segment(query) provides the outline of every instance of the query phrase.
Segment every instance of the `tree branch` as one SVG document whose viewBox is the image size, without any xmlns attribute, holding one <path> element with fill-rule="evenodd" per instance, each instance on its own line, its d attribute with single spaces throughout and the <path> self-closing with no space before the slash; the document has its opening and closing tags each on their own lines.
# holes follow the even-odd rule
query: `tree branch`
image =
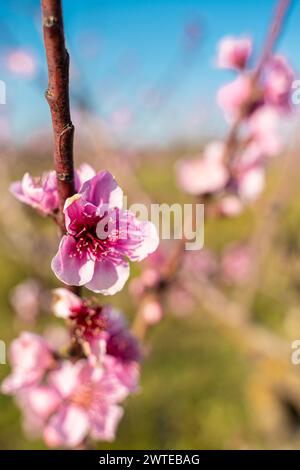
<svg viewBox="0 0 300 470">
<path fill-rule="evenodd" d="M 71 121 L 69 98 L 69 55 L 66 49 L 65 44 L 62 9 L 61 0 L 42 0 L 42 14 L 44 41 L 46 53 L 48 69 L 48 88 L 46 91 L 46 96 L 50 109 L 51 113 L 54 137 L 54 165 L 57 177 L 57 181 L 59 198 L 59 211 L 58 220 L 60 228 L 64 233 L 65 227 L 63 213 L 63 209 L 66 198 L 71 196 L 75 193 L 74 182 L 73 153 L 73 145 L 74 127 Z"/>
</svg>

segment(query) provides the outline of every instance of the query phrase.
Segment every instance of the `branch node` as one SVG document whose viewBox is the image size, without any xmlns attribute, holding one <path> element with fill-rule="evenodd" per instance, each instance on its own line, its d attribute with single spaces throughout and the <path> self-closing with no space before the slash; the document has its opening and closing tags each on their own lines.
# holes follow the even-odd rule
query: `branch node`
<svg viewBox="0 0 300 470">
<path fill-rule="evenodd" d="M 43 25 L 48 28 L 50 28 L 58 24 L 59 22 L 57 17 L 53 16 L 47 16 L 49 17 L 45 17 L 43 21 Z"/>
<path fill-rule="evenodd" d="M 62 181 L 66 182 L 71 181 L 73 180 L 73 176 L 68 173 L 57 173 L 57 179 L 60 181 Z"/>
<path fill-rule="evenodd" d="M 49 89 L 48 87 L 45 92 L 45 96 L 47 100 L 47 101 L 53 99 L 53 94 Z"/>
</svg>

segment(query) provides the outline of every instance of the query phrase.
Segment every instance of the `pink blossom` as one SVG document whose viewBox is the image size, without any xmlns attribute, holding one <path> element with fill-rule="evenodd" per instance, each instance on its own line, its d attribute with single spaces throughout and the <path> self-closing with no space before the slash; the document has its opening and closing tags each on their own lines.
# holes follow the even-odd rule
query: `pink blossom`
<svg viewBox="0 0 300 470">
<path fill-rule="evenodd" d="M 228 36 L 224 38 L 219 42 L 217 63 L 220 68 L 231 68 L 240 70 L 245 68 L 246 65 L 252 50 L 252 43 L 251 39 L 247 38 L 236 38 Z"/>
<path fill-rule="evenodd" d="M 24 77 L 29 78 L 33 77 L 36 71 L 36 64 L 34 59 L 32 55 L 25 51 L 20 49 L 21 50 L 16 50 L 10 53 L 7 58 L 7 65 L 9 70 L 13 73 Z"/>
<path fill-rule="evenodd" d="M 223 162 L 224 148 L 224 144 L 220 142 L 215 142 L 208 145 L 203 153 L 203 157 L 192 160 L 182 160 L 177 163 L 177 179 L 179 184 L 186 192 L 197 195 L 212 193 L 220 190 L 224 188 L 229 178 L 229 174 Z"/>
<path fill-rule="evenodd" d="M 144 306 L 142 308 L 142 313 L 143 317 L 147 324 L 152 325 L 156 324 L 160 322 L 163 316 L 163 311 L 161 303 L 155 300 L 151 300 L 151 301 L 146 302 Z"/>
<path fill-rule="evenodd" d="M 41 178 L 35 178 L 27 173 L 23 176 L 22 180 L 11 184 L 10 190 L 14 196 L 22 202 L 31 206 L 39 211 L 44 215 L 48 215 L 54 212 L 58 207 L 58 195 L 57 190 L 56 175 L 54 171 L 48 173 L 44 173 Z"/>
<path fill-rule="evenodd" d="M 108 326 L 108 317 L 110 313 L 109 307 L 102 307 L 87 300 L 79 297 L 64 288 L 54 289 L 54 296 L 53 311 L 56 316 L 61 318 L 68 319 L 73 333 L 78 340 L 82 340 L 91 341 L 96 338 L 97 339 L 101 338 L 101 334 Z"/>
<path fill-rule="evenodd" d="M 224 251 L 221 264 L 222 274 L 226 281 L 235 283 L 242 284 L 248 281 L 251 271 L 251 261 L 252 257 L 250 247 L 243 245 L 234 245 L 227 247 Z"/>
<path fill-rule="evenodd" d="M 168 309 L 175 315 L 182 318 L 187 316 L 192 313 L 195 308 L 195 299 L 191 296 L 189 291 L 183 286 L 178 285 L 176 288 L 171 290 L 168 300 Z"/>
<path fill-rule="evenodd" d="M 33 177 L 27 173 L 23 176 L 22 180 L 12 183 L 10 187 L 10 190 L 15 197 L 22 202 L 36 209 L 44 215 L 48 215 L 57 211 L 59 205 L 57 187 L 56 175 L 54 171 L 42 174 L 42 177 Z M 83 183 L 95 175 L 95 171 L 87 164 L 82 164 L 75 173 L 75 184 L 76 190 L 79 190 Z"/>
<path fill-rule="evenodd" d="M 15 286 L 11 293 L 10 298 L 11 303 L 19 319 L 20 319 L 26 322 L 33 322 L 39 314 L 41 297 L 41 287 L 38 281 L 34 279 L 28 279 Z"/>
<path fill-rule="evenodd" d="M 89 434 L 92 439 L 110 441 L 114 439 L 117 426 L 123 414 L 123 410 L 119 405 L 127 396 L 130 391 L 120 382 L 113 369 L 103 368 L 94 368 L 85 360 L 80 360 L 75 363 L 68 361 L 63 361 L 57 369 L 49 374 L 45 383 L 28 389 L 20 395 L 20 405 L 24 410 L 26 419 L 33 425 L 43 431 L 46 444 L 51 447 L 65 447 L 74 448 L 80 445 Z"/>
<path fill-rule="evenodd" d="M 217 207 L 218 212 L 222 215 L 226 217 L 234 217 L 240 215 L 243 209 L 243 203 L 241 202 L 240 198 L 235 195 L 227 195 L 220 200 Z"/>
<path fill-rule="evenodd" d="M 238 190 L 240 197 L 246 201 L 251 201 L 256 200 L 263 190 L 265 185 L 265 171 L 263 167 L 259 165 L 254 166 L 254 167 L 247 169 L 240 174 L 238 180 Z"/>
<path fill-rule="evenodd" d="M 260 152 L 266 156 L 270 156 L 278 154 L 282 150 L 282 145 L 278 130 L 279 120 L 279 116 L 277 111 L 274 107 L 268 106 L 262 106 L 253 113 L 249 119 L 248 123 L 250 135 L 256 146 L 259 148 Z"/>
<path fill-rule="evenodd" d="M 91 364 L 95 365 L 104 363 L 109 364 L 109 368 L 114 368 L 116 374 L 122 383 L 125 383 L 130 390 L 136 389 L 139 377 L 139 369 L 138 364 L 141 359 L 141 352 L 139 344 L 136 338 L 130 332 L 124 317 L 120 312 L 108 305 L 100 306 L 92 303 L 86 299 L 82 299 L 69 292 L 65 289 L 56 289 L 54 293 L 57 300 L 54 304 L 54 311 L 56 315 L 68 319 L 71 323 L 71 329 L 78 340 L 89 342 L 89 359 Z"/>
<path fill-rule="evenodd" d="M 184 268 L 190 272 L 196 278 L 210 278 L 216 273 L 217 269 L 217 261 L 215 255 L 211 250 L 207 249 L 203 249 L 199 251 L 190 251 L 186 253 L 184 260 Z"/>
<path fill-rule="evenodd" d="M 283 56 L 277 55 L 271 58 L 266 68 L 266 75 L 264 85 L 264 94 L 266 103 L 277 107 L 282 110 L 289 110 L 291 106 L 290 99 L 290 94 L 292 87 L 292 83 L 294 79 L 294 73 L 287 61 Z"/>
<path fill-rule="evenodd" d="M 63 282 L 70 285 L 84 285 L 90 290 L 107 295 L 111 295 L 122 289 L 129 275 L 129 265 L 127 258 L 133 261 L 140 261 L 157 248 L 158 244 L 158 238 L 156 230 L 152 223 L 144 222 L 139 222 L 131 212 L 121 210 L 123 196 L 122 191 L 110 173 L 103 171 L 84 183 L 79 193 L 66 201 L 64 210 L 67 233 L 62 239 L 57 254 L 52 261 L 52 268 L 57 277 Z"/>
<path fill-rule="evenodd" d="M 2 391 L 5 393 L 13 393 L 25 387 L 31 386 L 39 381 L 46 371 L 55 365 L 55 363 L 52 352 L 46 342 L 41 336 L 28 332 L 23 332 L 18 339 L 14 340 L 10 348 L 10 359 L 12 366 L 12 374 L 3 381 L 2 386 Z"/>
<path fill-rule="evenodd" d="M 246 75 L 239 75 L 235 80 L 225 85 L 218 90 L 217 96 L 217 100 L 218 104 L 229 118 L 237 118 L 250 99 L 252 91 L 252 87 L 251 78 Z"/>
</svg>

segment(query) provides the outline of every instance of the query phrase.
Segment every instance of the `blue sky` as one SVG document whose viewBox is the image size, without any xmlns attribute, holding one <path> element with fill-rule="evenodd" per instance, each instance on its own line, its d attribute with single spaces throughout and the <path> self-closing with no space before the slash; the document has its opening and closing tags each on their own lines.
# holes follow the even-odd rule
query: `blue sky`
<svg viewBox="0 0 300 470">
<path fill-rule="evenodd" d="M 259 52 L 277 1 L 266 0 L 262 2 L 230 0 L 64 0 L 65 31 L 72 64 L 72 103 L 75 108 L 79 96 L 91 104 L 94 112 L 109 123 L 114 122 L 114 116 L 129 113 L 131 117 L 129 124 L 119 131 L 121 139 L 135 143 L 163 143 L 178 139 L 194 138 L 223 132 L 224 118 L 214 102 L 217 88 L 232 77 L 231 73 L 218 70 L 213 66 L 216 44 L 223 35 L 251 35 L 255 41 L 255 53 Z M 49 112 L 42 93 L 47 83 L 45 62 L 40 23 L 39 0 L 7 0 L 1 4 L 0 37 L 1 58 L 0 63 L 0 79 L 5 80 L 7 87 L 7 105 L 1 105 L 0 112 L 11 119 L 14 133 L 22 144 L 31 132 L 49 124 Z M 294 4 L 279 44 L 278 50 L 286 54 L 296 69 L 300 69 L 299 38 L 300 4 L 294 0 Z M 14 76 L 7 70 L 5 58 L 9 50 L 23 47 L 35 56 L 39 70 L 38 77 L 27 79 Z M 197 47 L 187 51 L 184 33 L 186 25 L 201 25 L 202 37 Z M 145 106 L 145 95 L 151 91 L 162 96 L 162 104 L 155 108 Z"/>
</svg>

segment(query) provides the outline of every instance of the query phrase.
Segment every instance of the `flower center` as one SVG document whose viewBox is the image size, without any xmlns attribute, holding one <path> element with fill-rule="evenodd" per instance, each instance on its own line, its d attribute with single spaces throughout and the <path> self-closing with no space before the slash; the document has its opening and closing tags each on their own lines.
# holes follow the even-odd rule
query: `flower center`
<svg viewBox="0 0 300 470">
<path fill-rule="evenodd" d="M 80 386 L 78 391 L 75 391 L 71 399 L 72 403 L 73 403 L 86 409 L 89 409 L 93 400 L 93 390 L 92 385 L 88 383 L 89 384 L 84 384 Z"/>
<path fill-rule="evenodd" d="M 74 335 L 78 338 L 89 339 L 93 337 L 97 337 L 101 332 L 107 328 L 107 320 L 106 316 L 102 312 L 102 307 L 95 305 L 89 305 L 84 303 L 78 307 L 72 308 L 71 313 L 70 319 L 73 324 L 73 329 Z"/>
<path fill-rule="evenodd" d="M 117 223 L 112 229 L 107 223 L 103 228 L 104 233 L 102 238 L 97 237 L 97 225 L 107 214 L 102 217 L 96 215 L 94 216 L 85 217 L 85 222 L 78 228 L 77 232 L 74 236 L 75 242 L 75 251 L 69 255 L 78 257 L 87 256 L 94 261 L 98 261 L 113 251 L 115 243 L 120 239 L 120 231 Z"/>
</svg>

